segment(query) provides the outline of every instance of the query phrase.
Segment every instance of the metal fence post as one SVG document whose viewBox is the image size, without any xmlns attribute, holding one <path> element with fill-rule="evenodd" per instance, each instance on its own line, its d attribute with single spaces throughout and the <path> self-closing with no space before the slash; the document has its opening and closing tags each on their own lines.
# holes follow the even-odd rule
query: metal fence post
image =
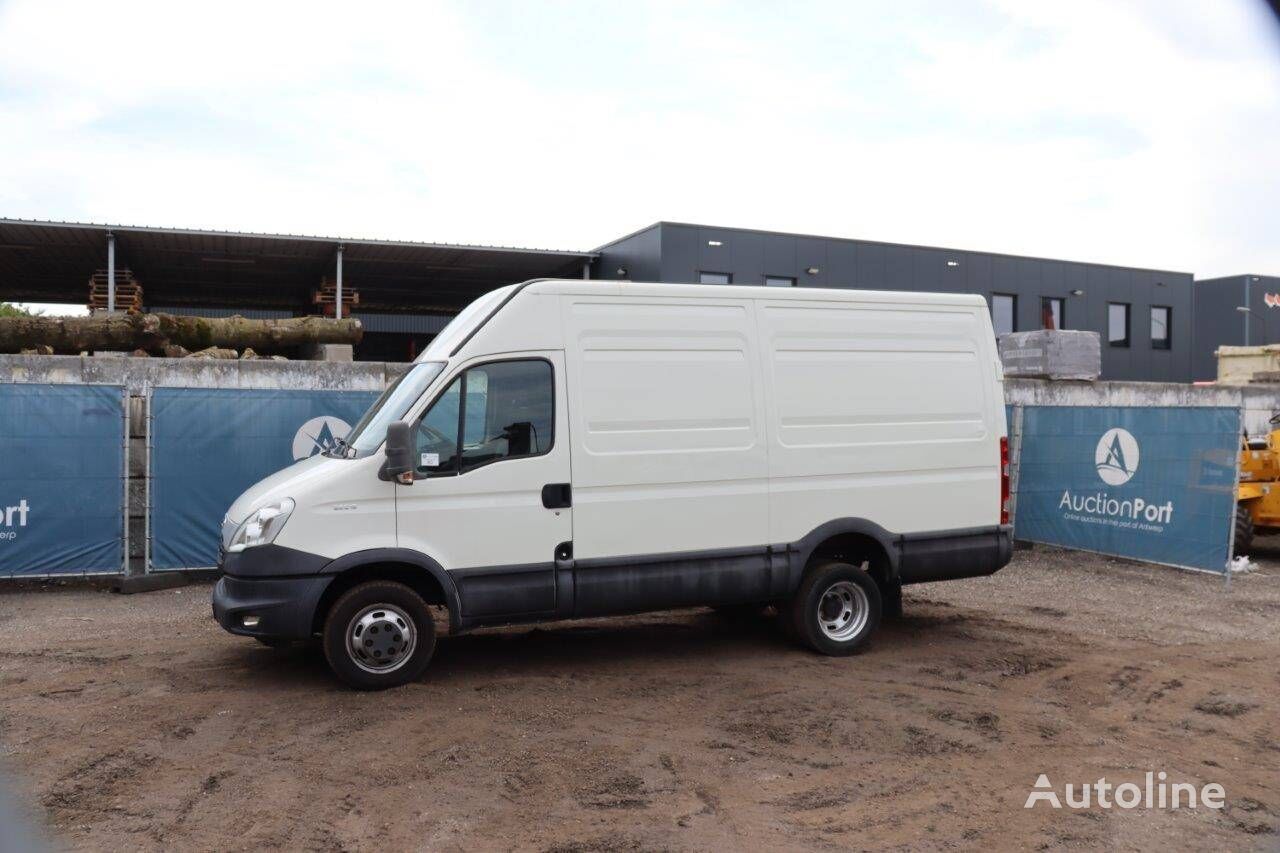
<svg viewBox="0 0 1280 853">
<path fill-rule="evenodd" d="M 1016 403 L 1013 408 L 1012 435 L 1009 442 L 1010 488 L 1010 523 L 1016 528 L 1016 518 L 1020 464 L 1020 458 L 1023 430 L 1023 422 L 1024 406 Z"/>
<path fill-rule="evenodd" d="M 153 411 L 153 387 L 148 381 L 144 386 L 143 393 L 144 404 L 146 408 L 145 428 L 144 479 L 144 532 L 143 555 L 143 574 L 150 574 L 152 569 L 151 562 L 151 516 L 152 512 L 151 491 L 152 433 Z"/>
<path fill-rule="evenodd" d="M 129 575 L 130 545 L 129 526 L 130 442 L 129 392 L 126 384 L 121 390 L 122 416 L 121 424 L 122 430 L 122 503 L 121 507 L 122 525 L 121 575 Z"/>
<path fill-rule="evenodd" d="M 1238 503 L 1240 474 L 1240 460 L 1244 445 L 1245 432 L 1244 428 L 1246 411 L 1242 401 L 1239 410 L 1239 427 L 1236 447 L 1233 486 L 1236 499 L 1232 505 L 1232 516 L 1228 527 L 1229 531 L 1227 558 L 1224 583 L 1225 591 L 1229 592 L 1231 587 L 1232 563 L 1234 556 L 1236 521 L 1236 513 L 1240 512 Z"/>
</svg>

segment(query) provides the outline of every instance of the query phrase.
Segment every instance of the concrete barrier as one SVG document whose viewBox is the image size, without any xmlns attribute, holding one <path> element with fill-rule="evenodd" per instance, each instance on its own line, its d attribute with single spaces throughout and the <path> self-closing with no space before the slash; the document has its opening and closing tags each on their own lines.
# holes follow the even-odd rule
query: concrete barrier
<svg viewBox="0 0 1280 853">
<path fill-rule="evenodd" d="M 1231 386 L 1136 382 L 1077 382 L 1022 379 L 1005 379 L 1005 405 L 1044 406 L 1190 407 L 1234 407 L 1242 409 L 1245 431 L 1251 436 L 1262 436 L 1271 430 L 1269 420 L 1273 413 L 1280 410 L 1280 385 Z"/>
<path fill-rule="evenodd" d="M 143 395 L 148 387 L 243 388 L 323 390 L 381 390 L 410 366 L 404 363 L 191 359 L 111 357 L 0 355 L 0 382 L 113 384 L 124 385 L 131 395 Z"/>
</svg>

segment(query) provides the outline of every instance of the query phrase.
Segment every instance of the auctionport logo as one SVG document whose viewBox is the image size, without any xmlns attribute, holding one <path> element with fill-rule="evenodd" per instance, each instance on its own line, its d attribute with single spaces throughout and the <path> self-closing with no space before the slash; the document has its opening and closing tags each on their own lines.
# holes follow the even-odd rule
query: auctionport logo
<svg viewBox="0 0 1280 853">
<path fill-rule="evenodd" d="M 16 505 L 5 506 L 0 512 L 0 541 L 14 541 L 17 537 L 18 529 L 27 527 L 30 507 L 26 499 L 21 497 Z"/>
<path fill-rule="evenodd" d="M 1104 491 L 1087 494 L 1074 494 L 1068 489 L 1063 492 L 1057 508 L 1064 511 L 1064 518 L 1069 521 L 1136 529 L 1151 532 L 1162 532 L 1165 525 L 1172 521 L 1174 502 L 1156 503 L 1139 496 L 1113 497 Z M 1104 483 L 1113 486 L 1127 485 L 1137 472 L 1140 459 L 1140 449 L 1136 438 L 1124 428 L 1115 427 L 1106 431 L 1100 438 L 1096 446 L 1094 457 L 1095 470 Z"/>
<path fill-rule="evenodd" d="M 1095 467 L 1101 479 L 1108 485 L 1117 486 L 1127 483 L 1137 471 L 1140 457 L 1139 446 L 1134 436 L 1125 429 L 1116 427 L 1109 430 L 1099 439 L 1095 454 Z"/>
<path fill-rule="evenodd" d="M 1165 771 L 1154 772 L 1146 771 L 1143 784 L 1128 782 L 1113 785 L 1103 777 L 1094 782 L 1079 784 L 1067 783 L 1060 796 L 1046 774 L 1039 775 L 1024 804 L 1024 808 L 1031 809 L 1041 803 L 1053 808 L 1087 809 L 1095 805 L 1103 809 L 1118 808 L 1170 809 L 1206 807 L 1212 809 L 1223 809 L 1225 804 L 1225 788 L 1217 783 L 1209 783 L 1199 787 L 1189 782 L 1169 782 Z"/>
</svg>

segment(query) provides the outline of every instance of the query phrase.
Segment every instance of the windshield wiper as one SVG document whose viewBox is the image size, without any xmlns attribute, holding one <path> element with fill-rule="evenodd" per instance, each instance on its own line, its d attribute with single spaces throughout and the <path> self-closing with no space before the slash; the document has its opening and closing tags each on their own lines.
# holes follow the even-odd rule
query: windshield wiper
<svg viewBox="0 0 1280 853">
<path fill-rule="evenodd" d="M 323 454 L 331 458 L 349 458 L 348 451 L 352 449 L 345 438 L 333 438 L 334 443 L 331 447 L 324 450 Z"/>
</svg>

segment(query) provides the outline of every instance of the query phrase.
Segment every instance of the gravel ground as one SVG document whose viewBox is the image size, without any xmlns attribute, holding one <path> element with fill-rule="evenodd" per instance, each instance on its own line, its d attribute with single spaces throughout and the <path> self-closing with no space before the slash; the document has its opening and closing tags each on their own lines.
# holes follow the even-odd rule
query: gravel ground
<svg viewBox="0 0 1280 853">
<path fill-rule="evenodd" d="M 0 593 L 0 754 L 25 809 L 56 843 L 77 849 L 496 849 L 538 850 L 1047 848 L 1052 847 L 1275 849 L 1280 808 L 1280 543 L 1264 550 L 1259 571 L 1232 581 L 1047 548 L 1018 553 L 1013 564 L 992 578 L 908 588 L 904 619 L 887 624 L 866 654 L 827 659 L 787 645 L 769 618 L 730 624 L 704 610 L 487 631 L 443 640 L 423 681 L 393 691 L 359 695 L 336 685 L 314 647 L 272 650 L 222 632 L 210 619 L 208 585 L 126 597 L 86 588 L 12 588 Z M 1227 790 L 1225 810 L 1023 809 L 1037 774 L 1046 773 L 1060 792 L 1065 783 L 1141 781 L 1147 771 L 1166 771 L 1171 781 L 1218 782 Z"/>
</svg>

